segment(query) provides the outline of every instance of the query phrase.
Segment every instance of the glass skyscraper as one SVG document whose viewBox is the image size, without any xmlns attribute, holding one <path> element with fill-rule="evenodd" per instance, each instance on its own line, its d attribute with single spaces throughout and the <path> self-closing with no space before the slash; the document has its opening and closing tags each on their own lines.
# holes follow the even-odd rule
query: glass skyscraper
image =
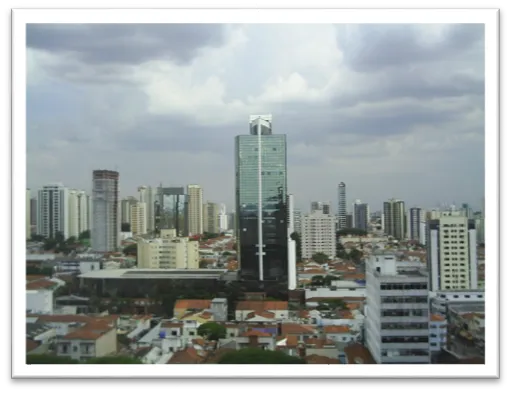
<svg viewBox="0 0 511 393">
<path fill-rule="evenodd" d="M 286 135 L 272 135 L 272 115 L 250 116 L 250 134 L 237 136 L 235 142 L 237 229 L 238 257 L 240 262 L 241 278 L 245 280 L 264 281 L 287 281 L 288 269 L 286 200 L 287 190 L 287 168 Z"/>
</svg>

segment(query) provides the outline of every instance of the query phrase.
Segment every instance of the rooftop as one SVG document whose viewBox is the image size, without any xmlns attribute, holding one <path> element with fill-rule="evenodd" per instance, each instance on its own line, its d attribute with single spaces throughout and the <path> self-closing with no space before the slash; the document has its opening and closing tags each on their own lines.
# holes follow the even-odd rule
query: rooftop
<svg viewBox="0 0 511 393">
<path fill-rule="evenodd" d="M 98 270 L 89 272 L 79 275 L 80 278 L 97 279 L 178 279 L 219 279 L 228 271 L 225 269 L 156 269 L 113 269 L 111 270 Z"/>
</svg>

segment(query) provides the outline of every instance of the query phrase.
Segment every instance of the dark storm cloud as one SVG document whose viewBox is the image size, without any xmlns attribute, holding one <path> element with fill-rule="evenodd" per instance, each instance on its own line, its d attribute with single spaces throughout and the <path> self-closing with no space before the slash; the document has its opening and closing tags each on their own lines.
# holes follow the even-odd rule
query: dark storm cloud
<svg viewBox="0 0 511 393">
<path fill-rule="evenodd" d="M 223 25 L 217 24 L 51 24 L 28 24 L 27 29 L 27 47 L 57 53 L 71 53 L 84 63 L 97 64 L 109 63 L 120 64 L 139 64 L 149 60 L 162 59 L 168 59 L 181 64 L 189 63 L 201 48 L 208 46 L 220 46 L 225 40 Z"/>
<path fill-rule="evenodd" d="M 439 60 L 447 61 L 470 49 L 478 42 L 482 41 L 484 37 L 484 24 L 458 24 L 449 26 L 441 41 L 431 45 L 421 42 L 419 32 L 413 25 L 376 25 L 363 25 L 363 27 L 350 30 L 348 35 L 345 30 L 341 29 L 337 37 L 338 43 L 344 54 L 346 63 L 354 70 L 364 72 L 370 72 L 396 66 L 400 66 L 418 63 L 431 63 Z"/>
</svg>

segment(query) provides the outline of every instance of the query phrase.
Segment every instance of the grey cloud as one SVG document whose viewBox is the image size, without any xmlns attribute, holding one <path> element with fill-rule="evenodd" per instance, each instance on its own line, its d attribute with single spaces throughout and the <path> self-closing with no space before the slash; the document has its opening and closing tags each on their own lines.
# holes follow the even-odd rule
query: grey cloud
<svg viewBox="0 0 511 393">
<path fill-rule="evenodd" d="M 414 25 L 376 25 L 361 25 L 349 30 L 340 29 L 337 39 L 339 46 L 344 54 L 346 63 L 353 69 L 362 72 L 368 72 L 417 63 L 430 63 L 440 60 L 444 61 L 454 58 L 458 55 L 471 49 L 473 45 L 484 39 L 484 24 L 458 24 L 449 26 L 446 33 L 441 41 L 432 45 L 421 43 L 418 32 Z"/>
<path fill-rule="evenodd" d="M 139 64 L 149 60 L 160 59 L 167 59 L 182 64 L 189 63 L 201 48 L 208 46 L 217 47 L 225 41 L 223 25 L 217 24 L 72 24 L 28 24 L 27 29 L 27 47 L 36 49 L 65 54 L 70 53 L 76 56 L 85 63 L 96 64 L 112 63 L 117 64 Z"/>
</svg>

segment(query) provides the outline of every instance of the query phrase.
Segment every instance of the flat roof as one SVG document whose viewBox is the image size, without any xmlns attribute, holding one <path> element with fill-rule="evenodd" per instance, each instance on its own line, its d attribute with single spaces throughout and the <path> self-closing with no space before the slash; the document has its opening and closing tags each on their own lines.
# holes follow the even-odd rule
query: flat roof
<svg viewBox="0 0 511 393">
<path fill-rule="evenodd" d="M 79 275 L 79 278 L 96 279 L 172 279 L 172 278 L 176 279 L 180 278 L 185 279 L 220 279 L 228 270 L 226 269 L 109 269 L 105 270 L 98 270 L 84 273 Z"/>
</svg>

